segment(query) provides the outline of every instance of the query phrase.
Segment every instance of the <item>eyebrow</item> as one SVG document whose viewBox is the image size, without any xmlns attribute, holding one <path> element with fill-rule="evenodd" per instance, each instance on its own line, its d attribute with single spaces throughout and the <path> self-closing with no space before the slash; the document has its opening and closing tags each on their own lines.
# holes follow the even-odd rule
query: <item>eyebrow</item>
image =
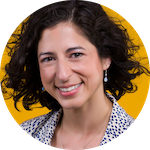
<svg viewBox="0 0 150 150">
<path fill-rule="evenodd" d="M 72 51 L 77 49 L 81 49 L 86 50 L 82 47 L 78 46 L 76 47 L 72 47 L 66 50 L 66 53 L 68 53 Z M 39 57 L 42 55 L 54 55 L 54 53 L 52 52 L 43 52 L 45 53 L 41 53 L 40 52 Z"/>
</svg>

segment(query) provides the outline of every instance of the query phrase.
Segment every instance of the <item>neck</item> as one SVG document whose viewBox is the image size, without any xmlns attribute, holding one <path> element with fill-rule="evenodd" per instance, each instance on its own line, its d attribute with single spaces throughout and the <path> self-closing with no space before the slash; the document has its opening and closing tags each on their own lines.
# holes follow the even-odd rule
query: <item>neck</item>
<svg viewBox="0 0 150 150">
<path fill-rule="evenodd" d="M 110 112 L 111 108 L 112 108 L 112 104 L 109 99 L 104 95 L 106 94 L 102 94 L 100 99 L 93 99 L 88 101 L 83 107 L 76 109 L 63 109 L 63 117 L 62 122 L 64 130 L 66 130 L 71 133 L 81 133 L 85 135 L 86 134 L 90 134 L 90 132 L 93 132 L 99 128 L 103 123 Z"/>
</svg>

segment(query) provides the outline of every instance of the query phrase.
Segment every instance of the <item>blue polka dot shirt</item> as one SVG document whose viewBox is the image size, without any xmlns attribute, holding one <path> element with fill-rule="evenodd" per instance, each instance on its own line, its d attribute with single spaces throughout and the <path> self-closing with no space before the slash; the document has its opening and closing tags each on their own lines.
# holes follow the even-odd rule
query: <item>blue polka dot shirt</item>
<svg viewBox="0 0 150 150">
<path fill-rule="evenodd" d="M 56 128 L 60 118 L 61 118 L 62 113 L 62 109 L 58 110 L 60 111 L 54 112 L 52 111 L 45 115 L 40 116 L 26 121 L 24 122 L 20 125 L 22 128 L 24 130 L 33 137 L 43 143 L 49 145 L 51 145 L 51 142 Z M 113 106 L 109 121 L 104 135 L 102 141 L 100 141 L 100 146 L 101 146 L 111 141 L 116 138 L 126 130 L 127 130 L 130 125 L 134 122 L 134 120 L 131 116 L 127 114 L 123 108 L 118 104 L 115 98 L 108 93 L 106 93 L 107 97 L 113 102 Z"/>
</svg>

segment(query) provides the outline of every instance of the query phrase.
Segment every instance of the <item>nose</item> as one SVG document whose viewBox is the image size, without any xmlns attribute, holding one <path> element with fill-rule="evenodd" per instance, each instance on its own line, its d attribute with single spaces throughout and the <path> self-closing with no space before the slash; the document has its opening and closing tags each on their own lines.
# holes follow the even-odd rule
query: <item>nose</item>
<svg viewBox="0 0 150 150">
<path fill-rule="evenodd" d="M 68 60 L 59 60 L 57 66 L 56 76 L 59 81 L 64 82 L 69 81 L 67 80 L 71 77 L 72 73 L 71 66 L 70 68 L 69 62 L 66 61 Z"/>
</svg>

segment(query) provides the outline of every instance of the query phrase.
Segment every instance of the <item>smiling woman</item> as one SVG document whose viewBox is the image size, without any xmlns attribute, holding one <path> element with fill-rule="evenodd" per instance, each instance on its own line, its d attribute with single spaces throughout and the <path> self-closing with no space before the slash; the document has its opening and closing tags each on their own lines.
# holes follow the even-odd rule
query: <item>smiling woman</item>
<svg viewBox="0 0 150 150">
<path fill-rule="evenodd" d="M 51 111 L 47 114 L 23 122 L 20 126 L 33 137 L 44 143 L 58 148 L 73 149 L 85 149 L 103 145 L 116 138 L 128 128 L 135 120 L 116 102 L 126 93 L 131 93 L 137 91 L 137 87 L 131 81 L 142 74 L 150 75 L 150 73 L 148 69 L 135 59 L 135 53 L 140 47 L 135 45 L 129 37 L 126 29 L 121 25 L 119 21 L 112 21 L 99 4 L 84 1 L 72 0 L 70 1 L 64 1 L 52 4 L 38 10 L 29 16 L 22 24 L 21 32 L 12 34 L 12 38 L 7 45 L 11 59 L 9 63 L 5 66 L 6 74 L 2 81 L 2 89 L 4 94 L 7 94 L 7 88 L 12 88 L 14 92 L 10 93 L 14 100 L 16 110 L 18 101 L 22 98 L 22 104 L 26 110 L 30 110 L 31 106 L 39 102 L 43 107 L 47 107 Z"/>
<path fill-rule="evenodd" d="M 103 71 L 109 68 L 111 62 L 110 58 L 106 58 L 101 60 L 98 55 L 96 47 L 83 36 L 78 33 L 77 30 L 73 24 L 67 22 L 65 23 L 60 23 L 56 26 L 52 28 L 45 29 L 42 34 L 38 46 L 38 60 L 41 80 L 46 91 L 56 99 L 63 108 L 79 108 L 84 105 L 87 100 L 89 103 L 89 99 L 93 99 L 94 96 L 101 93 L 101 97 L 104 97 L 103 86 Z M 82 99 L 78 98 L 82 95 Z M 91 71 L 90 67 L 92 69 L 92 73 Z"/>
</svg>

